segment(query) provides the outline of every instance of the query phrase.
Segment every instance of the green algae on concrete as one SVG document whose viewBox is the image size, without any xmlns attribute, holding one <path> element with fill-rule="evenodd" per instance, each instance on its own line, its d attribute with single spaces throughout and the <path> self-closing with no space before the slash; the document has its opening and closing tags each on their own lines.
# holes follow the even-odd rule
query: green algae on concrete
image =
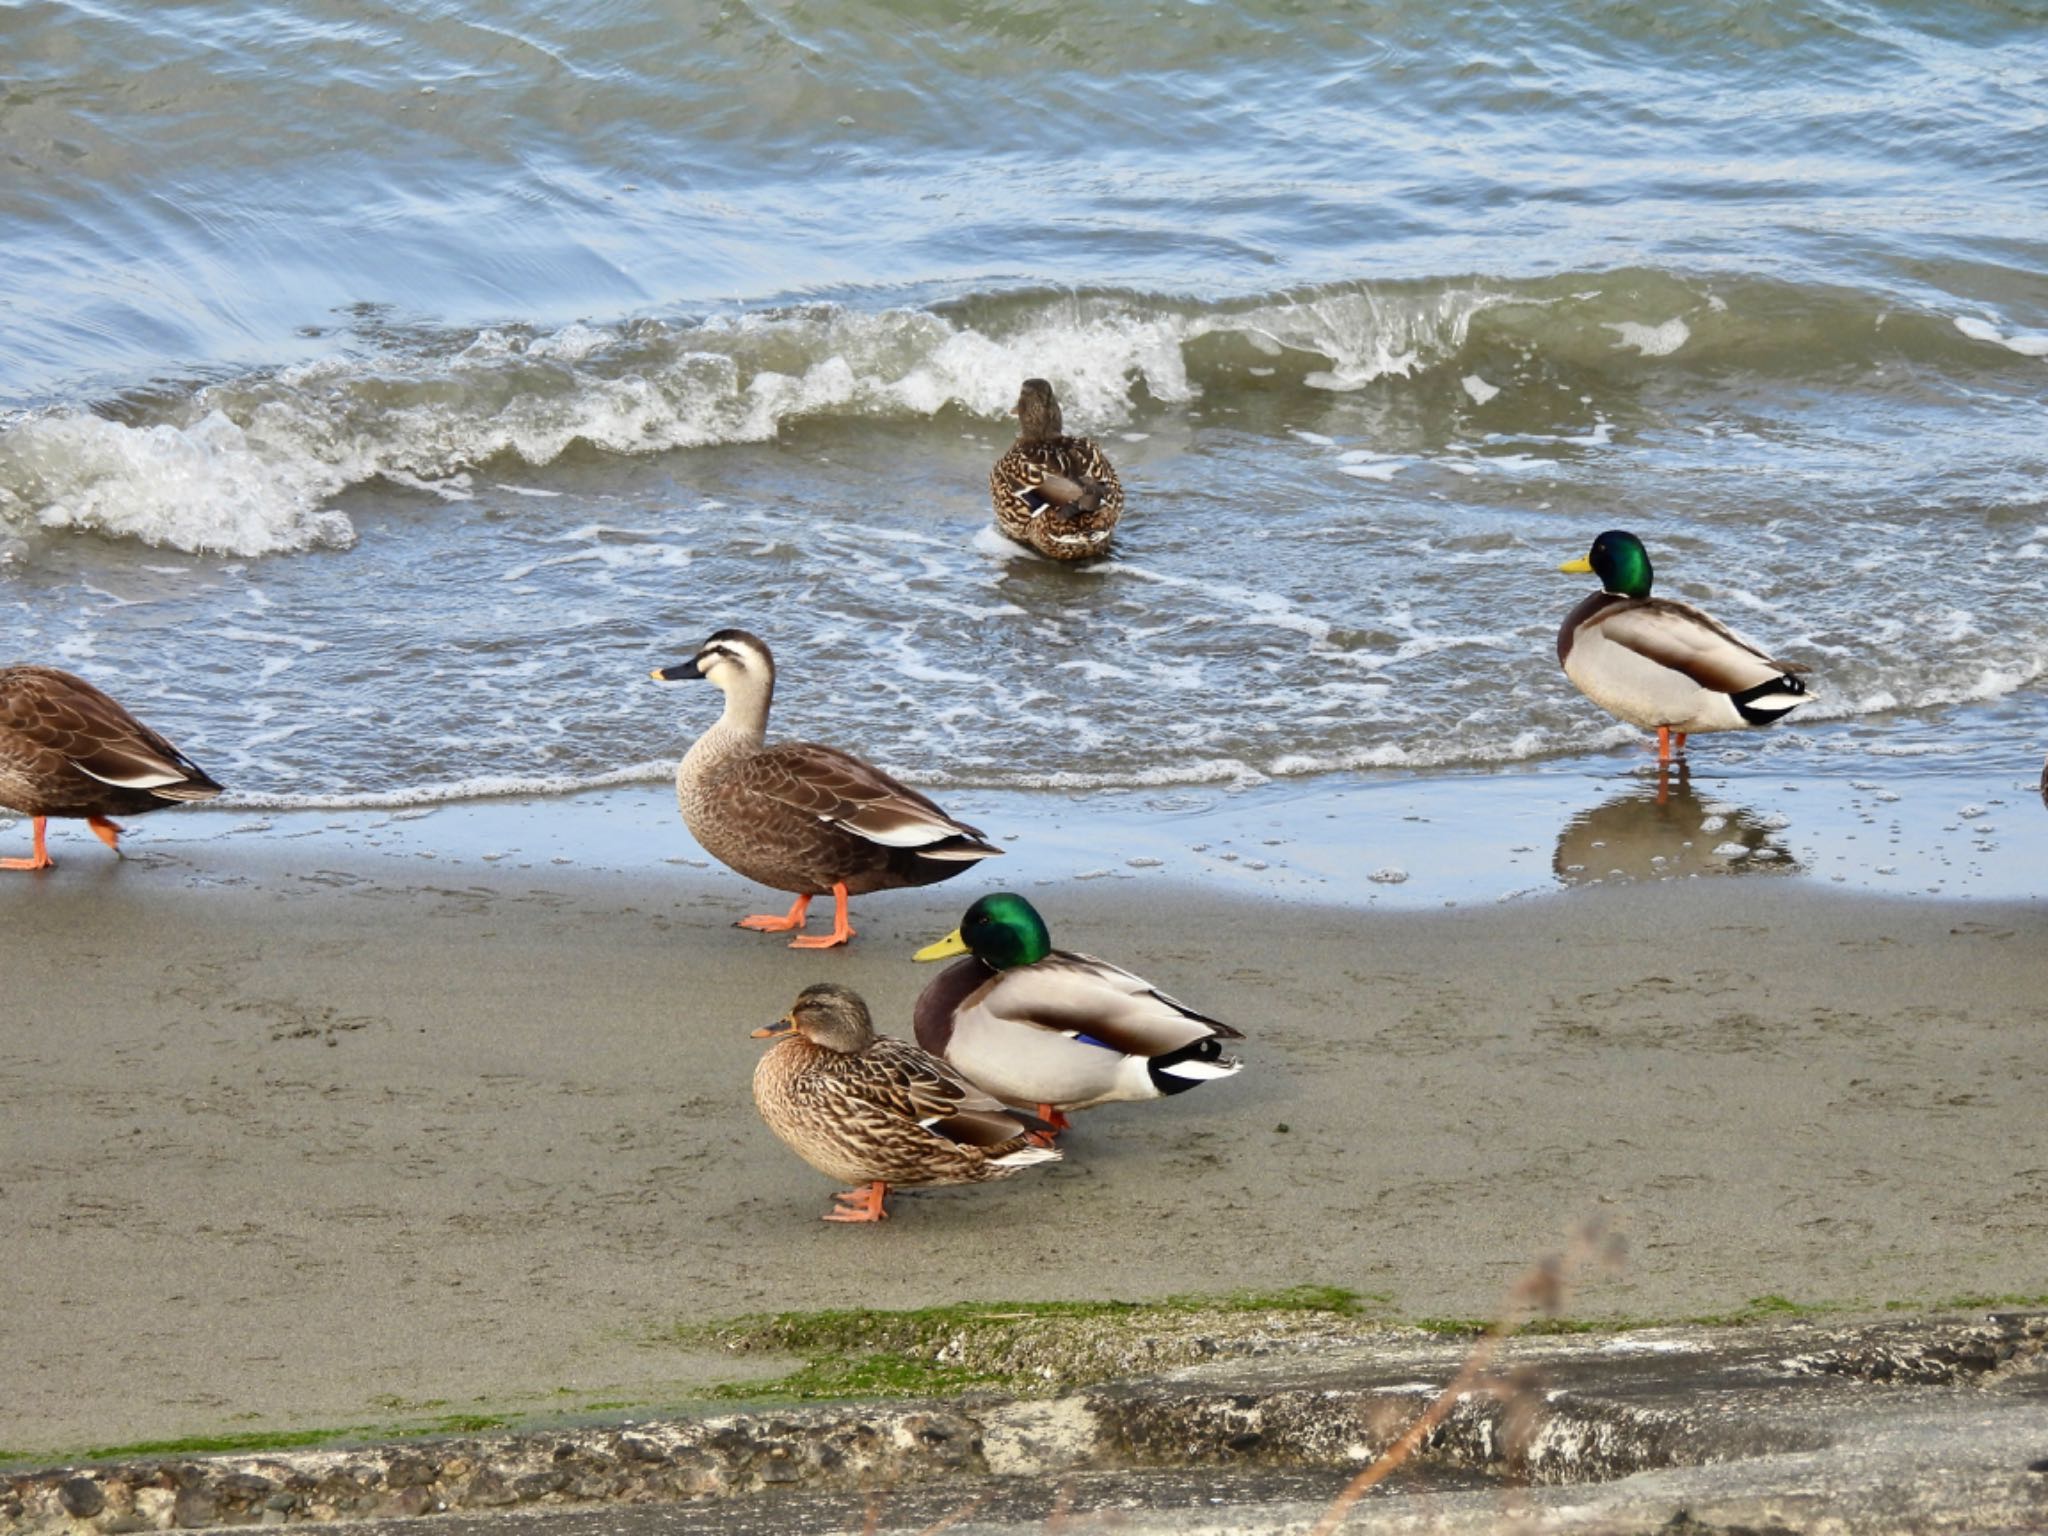
<svg viewBox="0 0 2048 1536">
<path fill-rule="evenodd" d="M 1341 1320 L 1354 1332 L 1369 1298 L 1346 1288 L 1316 1285 L 1273 1292 L 1171 1297 L 1149 1302 L 989 1302 L 897 1311 L 853 1309 L 754 1315 L 707 1325 L 680 1325 L 668 1335 L 671 1341 L 741 1354 L 763 1351 L 800 1357 L 806 1363 L 780 1378 L 720 1384 L 711 1391 L 716 1399 L 758 1401 L 954 1395 L 979 1387 L 1026 1394 L 1054 1391 L 1131 1372 L 1172 1368 L 1266 1339 L 1276 1343 L 1330 1335 Z"/>
</svg>

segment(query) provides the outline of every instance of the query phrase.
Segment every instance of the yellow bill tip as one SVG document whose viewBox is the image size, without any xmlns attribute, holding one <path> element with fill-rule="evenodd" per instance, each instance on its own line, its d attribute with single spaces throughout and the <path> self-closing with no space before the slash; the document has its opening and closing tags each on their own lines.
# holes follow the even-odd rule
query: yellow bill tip
<svg viewBox="0 0 2048 1536">
<path fill-rule="evenodd" d="M 918 962 L 935 961 L 967 953 L 969 949 L 957 928 L 945 937 L 915 952 L 912 958 Z"/>
<path fill-rule="evenodd" d="M 1589 558 L 1583 556 L 1564 563 L 1557 568 L 1559 572 L 1570 574 L 1589 574 L 1593 569 Z"/>
</svg>

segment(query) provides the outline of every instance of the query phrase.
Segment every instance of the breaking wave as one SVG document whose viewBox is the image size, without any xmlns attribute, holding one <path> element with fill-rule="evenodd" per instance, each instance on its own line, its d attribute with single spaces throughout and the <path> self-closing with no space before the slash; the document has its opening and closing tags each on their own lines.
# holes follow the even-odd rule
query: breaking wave
<svg viewBox="0 0 2048 1536">
<path fill-rule="evenodd" d="M 1539 384 L 1570 383 L 1600 408 L 1600 391 L 1634 389 L 1648 370 L 1696 367 L 1796 377 L 1823 370 L 1836 378 L 1904 358 L 1956 370 L 2039 366 L 2036 338 L 1983 316 L 1911 311 L 1855 290 L 1804 288 L 1752 278 L 1691 277 L 1641 270 L 1540 279 L 1362 283 L 1211 302 L 1115 291 L 987 294 L 879 310 L 823 304 L 562 327 L 358 332 L 336 355 L 95 406 L 60 406 L 0 417 L 0 526 L 68 528 L 193 552 L 252 556 L 349 545 L 355 528 L 335 497 L 378 478 L 464 498 L 466 472 L 496 459 L 544 466 L 577 445 L 622 455 L 771 440 L 791 424 L 818 417 L 935 418 L 947 412 L 1000 420 L 1021 377 L 1044 374 L 1059 385 L 1071 425 L 1101 431 L 1151 411 L 1240 392 L 1417 390 L 1424 409 L 1471 414 Z"/>
</svg>

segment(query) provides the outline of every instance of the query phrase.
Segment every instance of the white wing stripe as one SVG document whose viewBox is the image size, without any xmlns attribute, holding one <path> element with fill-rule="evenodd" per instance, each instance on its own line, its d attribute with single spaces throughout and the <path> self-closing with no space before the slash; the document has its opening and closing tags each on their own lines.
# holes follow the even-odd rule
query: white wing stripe
<svg viewBox="0 0 2048 1536">
<path fill-rule="evenodd" d="M 154 770 L 144 769 L 131 774 L 118 776 L 97 773 L 80 763 L 71 760 L 71 766 L 97 781 L 117 787 L 146 790 L 188 782 L 188 776 L 181 771 L 158 769 Z"/>
</svg>

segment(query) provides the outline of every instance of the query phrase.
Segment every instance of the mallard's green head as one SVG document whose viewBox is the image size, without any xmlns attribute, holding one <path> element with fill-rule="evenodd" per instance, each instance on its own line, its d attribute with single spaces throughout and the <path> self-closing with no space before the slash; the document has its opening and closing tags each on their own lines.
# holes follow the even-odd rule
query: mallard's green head
<svg viewBox="0 0 2048 1536">
<path fill-rule="evenodd" d="M 1653 574 L 1651 562 L 1640 539 L 1626 531 L 1612 530 L 1598 535 L 1587 557 L 1562 564 L 1559 569 L 1567 573 L 1594 573 L 1601 579 L 1604 591 L 1631 598 L 1647 598 L 1651 593 Z"/>
<path fill-rule="evenodd" d="M 956 932 L 916 953 L 915 960 L 937 960 L 969 951 L 992 969 L 1004 970 L 1033 964 L 1050 954 L 1052 946 L 1046 925 L 1034 907 L 1022 896 L 1006 892 L 987 895 L 970 906 Z"/>
</svg>

